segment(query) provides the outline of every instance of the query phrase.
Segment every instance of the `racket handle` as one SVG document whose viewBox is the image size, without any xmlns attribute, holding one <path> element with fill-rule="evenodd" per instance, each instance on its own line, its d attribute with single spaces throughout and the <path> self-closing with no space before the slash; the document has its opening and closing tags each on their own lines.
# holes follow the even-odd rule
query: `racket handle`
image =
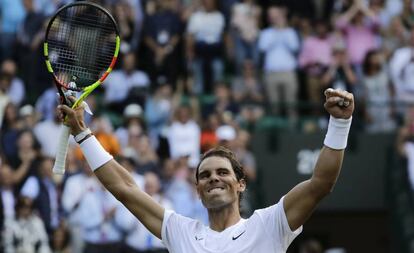
<svg viewBox="0 0 414 253">
<path fill-rule="evenodd" d="M 65 171 L 65 166 L 67 153 L 70 134 L 70 129 L 67 125 L 63 125 L 60 136 L 58 144 L 56 156 L 54 165 L 53 169 L 53 173 L 63 175 Z"/>
</svg>

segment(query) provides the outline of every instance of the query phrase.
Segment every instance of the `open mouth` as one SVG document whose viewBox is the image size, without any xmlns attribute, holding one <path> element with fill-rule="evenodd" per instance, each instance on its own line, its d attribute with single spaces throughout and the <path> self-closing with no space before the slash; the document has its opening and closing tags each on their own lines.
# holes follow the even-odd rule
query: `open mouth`
<svg viewBox="0 0 414 253">
<path fill-rule="evenodd" d="M 222 187 L 214 187 L 210 189 L 209 188 L 208 193 L 212 193 L 219 192 L 223 191 L 225 189 Z"/>
</svg>

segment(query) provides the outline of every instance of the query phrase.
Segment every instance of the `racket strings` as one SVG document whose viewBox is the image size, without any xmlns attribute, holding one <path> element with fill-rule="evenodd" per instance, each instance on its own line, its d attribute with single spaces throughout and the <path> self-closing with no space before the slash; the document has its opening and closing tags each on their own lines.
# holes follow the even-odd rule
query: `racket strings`
<svg viewBox="0 0 414 253">
<path fill-rule="evenodd" d="M 49 34 L 50 39 L 48 40 L 50 56 L 50 61 L 54 70 L 60 78 L 62 82 L 66 84 L 70 82 L 73 76 L 78 77 L 77 85 L 82 87 L 90 85 L 98 80 L 111 64 L 114 54 L 116 46 L 116 30 L 112 21 L 106 13 L 97 9 L 84 6 L 73 6 L 63 11 L 55 19 L 51 26 Z"/>
</svg>

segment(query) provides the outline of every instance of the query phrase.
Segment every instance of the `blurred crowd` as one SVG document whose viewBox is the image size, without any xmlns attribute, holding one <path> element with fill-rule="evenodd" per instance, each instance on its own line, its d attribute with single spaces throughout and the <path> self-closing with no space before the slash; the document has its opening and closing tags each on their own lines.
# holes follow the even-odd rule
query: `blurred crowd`
<svg viewBox="0 0 414 253">
<path fill-rule="evenodd" d="M 121 52 L 119 62 L 102 87 L 86 99 L 94 114 L 86 115 L 86 121 L 103 146 L 134 176 L 137 184 L 166 208 L 207 223 L 207 215 L 194 189 L 194 169 L 201 153 L 218 144 L 227 146 L 235 152 L 246 170 L 249 190 L 242 201 L 243 216 L 249 216 L 255 208 L 260 207 L 256 161 L 251 149 L 251 136 L 265 122 L 283 122 L 286 128 L 310 132 L 327 128 L 327 119 L 323 107 L 323 90 L 330 87 L 344 89 L 354 93 L 357 105 L 354 121 L 354 129 L 371 133 L 385 133 L 394 131 L 401 126 L 401 140 L 407 140 L 411 135 L 414 111 L 406 106 L 414 101 L 414 3 L 410 0 L 288 0 L 284 1 L 224 0 L 94 0 L 113 14 L 121 33 Z M 74 1 L 68 0 L 0 0 L 0 227 L 1 235 L 0 252 L 73 252 L 166 252 L 160 241 L 152 235 L 100 185 L 91 172 L 75 142 L 70 143 L 65 176 L 60 177 L 51 173 L 61 126 L 56 116 L 57 95 L 53 82 L 45 67 L 41 49 L 47 21 L 59 7 Z M 410 148 L 401 148 L 402 155 Z M 414 144 L 410 150 L 414 158 Z"/>
</svg>

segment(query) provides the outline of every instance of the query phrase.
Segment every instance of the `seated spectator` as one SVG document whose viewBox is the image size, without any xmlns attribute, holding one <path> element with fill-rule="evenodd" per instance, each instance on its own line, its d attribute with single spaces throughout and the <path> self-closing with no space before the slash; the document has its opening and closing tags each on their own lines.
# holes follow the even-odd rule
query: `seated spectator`
<svg viewBox="0 0 414 253">
<path fill-rule="evenodd" d="M 145 103 L 142 92 L 144 94 L 149 87 L 150 83 L 148 75 L 144 72 L 136 69 L 136 58 L 135 53 L 131 52 L 126 54 L 122 57 L 122 68 L 118 70 L 114 70 L 108 77 L 105 82 L 104 88 L 105 90 L 104 101 L 107 107 L 111 110 L 118 113 L 122 113 L 125 106 L 132 102 L 136 103 L 138 102 L 141 106 Z M 139 92 L 131 92 L 135 89 L 142 90 Z M 132 96 L 137 95 L 136 98 Z"/>
<path fill-rule="evenodd" d="M 50 84 L 49 88 L 44 91 L 37 99 L 35 105 L 36 112 L 38 113 L 41 121 L 49 120 L 53 120 L 55 117 L 55 109 L 58 103 L 58 97 L 56 92 L 56 88 L 54 84 L 55 83 L 50 82 Z"/>
<path fill-rule="evenodd" d="M 56 109 L 55 107 L 55 113 L 54 118 L 50 120 L 46 120 L 38 122 L 33 129 L 33 131 L 38 141 L 40 142 L 42 154 L 53 159 L 56 155 L 56 151 L 59 143 L 55 140 L 59 140 L 62 128 L 62 124 L 59 120 Z"/>
<path fill-rule="evenodd" d="M 1 63 L 1 70 L 0 74 L 5 81 L 3 85 L 7 86 L 3 89 L 5 89 L 6 93 L 9 97 L 11 102 L 17 106 L 18 106 L 22 103 L 25 98 L 26 93 L 25 91 L 25 87 L 23 81 L 18 77 L 17 76 L 17 67 L 16 62 L 10 59 L 7 59 Z"/>
<path fill-rule="evenodd" d="M 218 139 L 216 133 L 217 128 L 220 126 L 220 118 L 218 114 L 216 113 L 211 113 L 206 120 L 202 129 L 200 142 L 201 152 L 202 153 L 203 153 L 212 148 L 218 145 Z"/>
<path fill-rule="evenodd" d="M 125 107 L 123 114 L 123 118 L 124 124 L 116 129 L 115 134 L 121 147 L 123 150 L 127 148 L 129 144 L 131 134 L 136 135 L 140 135 L 144 133 L 146 128 L 144 124 L 143 117 L 143 111 L 142 107 L 138 104 L 130 104 Z"/>
<path fill-rule="evenodd" d="M 194 80 L 193 92 L 196 94 L 209 93 L 213 92 L 213 84 L 222 80 L 224 72 L 224 65 L 223 61 L 224 55 L 223 48 L 224 50 L 225 22 L 223 14 L 217 9 L 217 0 L 201 0 L 202 7 L 191 15 L 187 24 L 186 51 L 187 60 L 192 69 Z"/>
<path fill-rule="evenodd" d="M 390 90 L 391 90 L 390 80 L 386 71 L 383 54 L 379 51 L 374 50 L 368 52 L 364 61 L 362 83 L 364 90 L 364 95 L 366 107 L 366 119 L 367 123 L 366 130 L 369 132 L 390 132 L 395 129 L 396 125 L 392 117 L 392 99 Z"/>
<path fill-rule="evenodd" d="M 257 75 L 257 71 L 255 65 L 250 61 L 245 61 L 243 64 L 242 75 L 233 79 L 231 90 L 234 98 L 234 102 L 240 106 L 240 114 L 243 121 L 249 125 L 253 125 L 263 116 L 264 112 L 265 99 L 263 86 L 259 79 Z"/>
<path fill-rule="evenodd" d="M 46 230 L 49 236 L 52 235 L 54 230 L 59 226 L 60 218 L 59 211 L 58 188 L 57 184 L 54 182 L 53 177 L 52 169 L 54 160 L 50 158 L 42 158 L 39 163 L 36 169 L 35 175 L 29 177 L 24 184 L 21 190 L 20 194 L 32 200 L 34 207 L 38 212 L 41 218 L 45 225 Z"/>
<path fill-rule="evenodd" d="M 19 121 L 18 112 L 17 113 L 18 108 L 13 103 L 9 102 L 5 107 L 4 116 L 2 121 L 0 125 L 1 126 L 0 130 L 0 134 L 1 148 L 3 154 L 8 157 L 15 156 L 17 150 L 16 146 L 17 140 L 18 135 L 21 130 L 21 122 Z"/>
<path fill-rule="evenodd" d="M 121 147 L 119 142 L 113 130 L 113 127 L 111 123 L 108 118 L 104 116 L 99 116 L 101 117 L 94 117 L 90 127 L 92 132 L 93 132 L 96 137 L 107 151 L 111 154 L 115 156 L 120 154 L 121 152 Z"/>
<path fill-rule="evenodd" d="M 170 154 L 171 158 L 176 159 L 185 156 L 189 156 L 189 166 L 194 168 L 198 163 L 200 156 L 200 127 L 194 119 L 192 115 L 191 108 L 187 105 L 183 104 L 178 107 L 175 113 L 175 117 L 169 128 L 167 133 L 167 137 L 170 149 Z"/>
<path fill-rule="evenodd" d="M 402 12 L 401 16 L 404 24 L 407 29 L 413 29 L 414 27 L 414 8 L 411 0 L 403 0 L 403 5 Z"/>
<path fill-rule="evenodd" d="M 16 195 L 14 189 L 15 184 L 13 176 L 13 172 L 11 168 L 8 164 L 2 163 L 0 166 L 0 231 L 5 231 L 3 230 L 5 221 L 15 219 L 15 211 Z M 0 243 L 2 238 L 0 234 Z M 1 245 L 0 248 L 1 250 Z"/>
<path fill-rule="evenodd" d="M 233 101 L 233 95 L 230 89 L 226 83 L 222 83 L 220 82 L 215 85 L 214 90 L 214 100 L 210 103 L 206 104 L 202 109 L 203 118 L 207 117 L 208 115 L 212 113 L 216 113 L 220 115 L 226 112 L 228 112 L 235 116 L 236 115 L 238 114 L 239 110 L 239 105 Z"/>
<path fill-rule="evenodd" d="M 139 253 L 143 252 L 162 253 L 167 253 L 166 247 L 163 245 L 162 241 L 153 235 L 125 208 L 121 208 L 118 213 L 117 211 L 116 217 L 117 221 L 120 225 L 126 232 L 125 244 L 125 248 L 123 252 L 128 253 Z M 144 176 L 145 178 L 145 184 L 144 188 L 145 192 L 155 200 L 162 206 L 166 209 L 172 209 L 172 203 L 162 195 L 160 181 L 157 175 L 151 172 L 147 172 Z"/>
<path fill-rule="evenodd" d="M 42 220 L 37 216 L 35 214 L 33 210 L 32 202 L 29 198 L 23 197 L 19 197 L 17 200 L 15 209 L 16 219 L 11 220 L 6 224 L 4 245 L 5 249 L 5 252 L 27 252 L 50 253 L 51 251 L 49 245 L 48 237 Z"/>
<path fill-rule="evenodd" d="M 173 106 L 173 101 L 172 88 L 169 84 L 165 83 L 165 84 L 158 85 L 152 95 L 148 97 L 145 107 L 145 119 L 148 126 L 148 133 L 152 146 L 157 150 L 160 146 L 160 136 L 162 135 L 162 131 L 166 128 L 171 118 L 172 113 L 174 109 Z"/>
<path fill-rule="evenodd" d="M 71 252 L 69 247 L 70 241 L 70 236 L 69 231 L 65 224 L 61 223 L 58 228 L 54 231 L 51 241 L 51 248 L 53 252 L 54 253 L 73 253 Z"/>
</svg>

